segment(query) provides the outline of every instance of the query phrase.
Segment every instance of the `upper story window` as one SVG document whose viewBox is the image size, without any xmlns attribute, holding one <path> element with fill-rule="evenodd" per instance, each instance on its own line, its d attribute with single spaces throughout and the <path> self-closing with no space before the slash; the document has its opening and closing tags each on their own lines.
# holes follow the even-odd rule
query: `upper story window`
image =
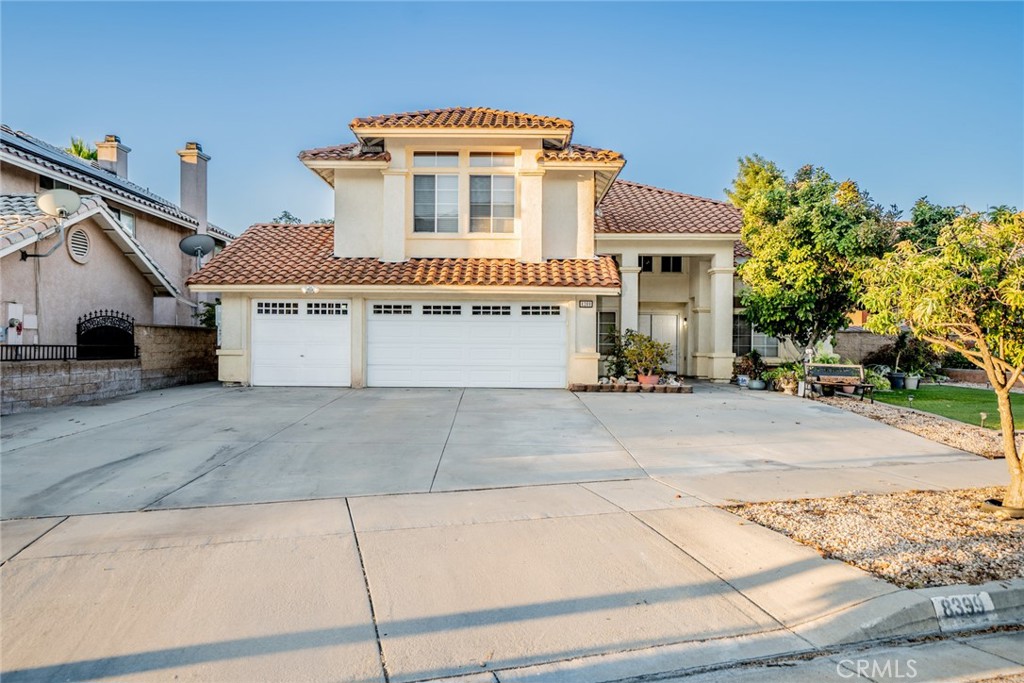
<svg viewBox="0 0 1024 683">
<path fill-rule="evenodd" d="M 415 152 L 413 156 L 413 167 L 450 168 L 455 168 L 459 166 L 459 154 L 456 152 Z"/>
<path fill-rule="evenodd" d="M 115 208 L 111 208 L 111 212 L 117 217 L 126 231 L 133 235 L 136 235 L 135 215 L 130 212 Z"/>
<path fill-rule="evenodd" d="M 39 186 L 41 190 L 61 189 L 70 190 L 71 188 L 67 183 L 50 177 L 41 175 L 39 178 Z"/>
<path fill-rule="evenodd" d="M 459 176 L 455 174 L 445 174 L 431 175 L 421 174 L 414 176 L 414 232 L 429 233 L 457 233 L 459 229 L 459 194 L 458 190 Z"/>
<path fill-rule="evenodd" d="M 469 165 L 472 167 L 510 167 L 514 166 L 515 157 L 514 154 L 508 153 L 480 152 L 470 152 Z"/>
<path fill-rule="evenodd" d="M 511 152 L 473 152 L 463 151 L 414 151 L 412 156 L 413 214 L 413 233 L 511 234 L 515 232 L 516 202 L 516 155 Z"/>
<path fill-rule="evenodd" d="M 510 175 L 471 175 L 470 180 L 470 231 L 476 233 L 512 233 L 515 207 L 515 177 Z"/>
<path fill-rule="evenodd" d="M 638 257 L 638 265 L 642 273 L 643 272 L 653 272 L 653 257 L 642 255 Z"/>
<path fill-rule="evenodd" d="M 661 258 L 661 273 L 683 273 L 682 260 L 682 256 L 665 256 Z"/>
</svg>

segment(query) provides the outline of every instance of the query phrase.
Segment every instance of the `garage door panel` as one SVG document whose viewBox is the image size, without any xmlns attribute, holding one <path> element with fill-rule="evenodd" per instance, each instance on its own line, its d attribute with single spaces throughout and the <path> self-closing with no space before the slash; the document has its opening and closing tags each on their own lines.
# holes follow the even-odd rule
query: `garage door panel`
<svg viewBox="0 0 1024 683">
<path fill-rule="evenodd" d="M 452 302 L 370 302 L 367 306 L 367 379 L 370 386 L 493 387 L 564 387 L 566 383 L 566 318 L 558 305 L 509 304 L 489 302 L 458 303 Z M 529 305 L 547 311 L 547 315 L 522 315 L 522 306 Z"/>
<path fill-rule="evenodd" d="M 334 300 L 300 301 L 271 301 L 262 300 L 254 302 L 251 335 L 252 369 L 251 381 L 253 385 L 272 386 L 349 386 L 351 382 L 351 330 L 348 312 L 349 302 Z"/>
</svg>

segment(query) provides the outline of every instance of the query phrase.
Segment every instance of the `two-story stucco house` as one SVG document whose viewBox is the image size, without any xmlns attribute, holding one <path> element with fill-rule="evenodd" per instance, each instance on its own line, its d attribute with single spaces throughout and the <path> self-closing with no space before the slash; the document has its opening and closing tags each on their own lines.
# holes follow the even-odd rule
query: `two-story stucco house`
<svg viewBox="0 0 1024 683">
<path fill-rule="evenodd" d="M 27 345 L 76 345 L 76 321 L 96 310 L 110 311 L 141 324 L 194 325 L 197 300 L 185 287 L 185 280 L 195 269 L 195 259 L 179 251 L 180 239 L 196 233 L 208 233 L 221 248 L 234 236 L 207 222 L 207 156 L 196 142 L 187 143 L 179 153 L 182 204 L 176 205 L 128 179 L 128 147 L 114 134 L 97 143 L 98 160 L 88 161 L 5 124 L 0 130 L 0 271 L 0 312 L 5 323 L 16 319 L 20 325 L 6 329 L 1 343 Z M 43 213 L 36 204 L 40 193 L 54 189 L 69 189 L 81 195 L 81 207 L 62 222 Z"/>
<path fill-rule="evenodd" d="M 455 108 L 359 118 L 350 123 L 356 142 L 301 152 L 298 158 L 332 188 L 335 198 L 334 225 L 255 225 L 187 281 L 192 290 L 222 293 L 221 381 L 256 385 L 554 387 L 596 381 L 602 372 L 602 339 L 610 329 L 638 329 L 671 344 L 673 354 L 666 371 L 723 381 L 730 379 L 734 354 L 734 253 L 740 233 L 740 213 L 726 203 L 617 180 L 626 160 L 618 152 L 574 144 L 571 120 L 482 108 Z"/>
</svg>

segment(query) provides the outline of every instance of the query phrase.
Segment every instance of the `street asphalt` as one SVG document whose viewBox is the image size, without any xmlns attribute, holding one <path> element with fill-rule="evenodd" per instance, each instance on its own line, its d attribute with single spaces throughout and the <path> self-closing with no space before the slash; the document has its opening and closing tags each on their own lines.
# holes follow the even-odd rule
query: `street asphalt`
<svg viewBox="0 0 1024 683">
<path fill-rule="evenodd" d="M 460 681 L 607 681 L 677 673 L 739 681 L 756 669 L 722 666 L 798 653 L 821 656 L 787 668 L 819 676 L 778 680 L 848 680 L 849 666 L 836 667 L 837 648 L 879 638 L 901 638 L 939 631 L 928 592 L 903 590 L 718 508 L 722 502 L 989 485 L 1005 481 L 1005 467 L 828 406 L 784 396 L 700 384 L 693 395 L 609 394 L 477 389 L 254 389 L 199 385 L 6 417 L 2 425 L 2 680 L 322 680 L 415 682 L 458 676 Z M 1023 668 L 1010 634 L 982 646 L 955 641 L 970 652 L 948 671 L 967 677 Z M 1002 621 L 1024 619 L 1024 580 L 988 586 Z"/>
</svg>

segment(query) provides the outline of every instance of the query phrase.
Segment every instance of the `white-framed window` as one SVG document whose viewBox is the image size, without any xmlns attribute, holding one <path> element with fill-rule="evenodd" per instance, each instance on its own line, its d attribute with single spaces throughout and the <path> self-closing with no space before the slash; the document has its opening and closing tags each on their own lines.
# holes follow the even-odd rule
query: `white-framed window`
<svg viewBox="0 0 1024 683">
<path fill-rule="evenodd" d="M 454 305 L 442 304 L 440 305 L 422 305 L 422 311 L 423 315 L 441 315 L 446 316 L 457 315 L 461 315 L 462 305 Z"/>
<path fill-rule="evenodd" d="M 412 315 L 412 304 L 374 304 L 372 308 L 373 315 Z"/>
<path fill-rule="evenodd" d="M 459 177 L 455 174 L 416 174 L 414 178 L 414 232 L 427 233 L 457 233 L 459 229 L 459 194 L 458 189 Z"/>
<path fill-rule="evenodd" d="M 348 315 L 348 304 L 340 302 L 307 302 L 306 307 L 307 315 L 325 316 L 338 315 Z"/>
<path fill-rule="evenodd" d="M 489 152 L 470 152 L 469 165 L 472 167 L 510 167 L 514 166 L 515 160 L 515 155 L 511 153 Z"/>
<path fill-rule="evenodd" d="M 48 176 L 39 175 L 39 186 L 41 190 L 62 189 L 69 190 L 72 188 L 67 183 Z"/>
<path fill-rule="evenodd" d="M 257 302 L 257 314 L 262 315 L 298 315 L 299 311 L 299 306 L 298 302 L 262 302 Z"/>
<path fill-rule="evenodd" d="M 602 356 L 606 356 L 612 353 L 615 340 L 616 329 L 616 312 L 612 311 L 598 311 L 597 340 L 598 351 Z"/>
<path fill-rule="evenodd" d="M 740 314 L 735 314 L 733 320 L 733 352 L 738 356 L 745 355 L 756 349 L 763 357 L 777 357 L 779 349 L 779 340 L 763 333 L 754 328 L 746 317 Z"/>
<path fill-rule="evenodd" d="M 417 168 L 423 167 L 434 168 L 457 168 L 459 165 L 459 156 L 458 152 L 414 152 L 413 157 L 413 166 Z"/>
<path fill-rule="evenodd" d="M 515 205 L 515 177 L 510 175 L 470 175 L 470 232 L 479 233 L 513 233 Z"/>
<path fill-rule="evenodd" d="M 111 212 L 116 216 L 126 231 L 133 235 L 137 234 L 136 233 L 135 214 L 121 209 L 111 208 Z"/>
<path fill-rule="evenodd" d="M 511 316 L 511 306 L 507 305 L 472 305 L 472 316 Z"/>
<path fill-rule="evenodd" d="M 523 305 L 521 308 L 521 315 L 526 316 L 558 316 L 561 312 L 561 306 L 557 305 Z"/>
</svg>

